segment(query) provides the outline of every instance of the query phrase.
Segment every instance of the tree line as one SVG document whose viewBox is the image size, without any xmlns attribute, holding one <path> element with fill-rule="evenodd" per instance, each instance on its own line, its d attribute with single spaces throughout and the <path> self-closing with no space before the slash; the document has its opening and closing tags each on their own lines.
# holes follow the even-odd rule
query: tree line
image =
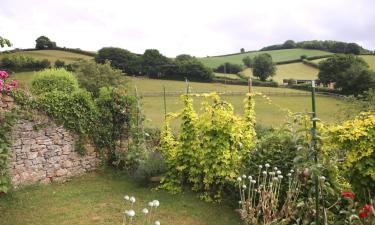
<svg viewBox="0 0 375 225">
<path fill-rule="evenodd" d="M 125 49 L 112 47 L 104 47 L 98 51 L 95 60 L 98 63 L 105 63 L 106 61 L 110 61 L 112 67 L 122 70 L 124 73 L 135 76 L 145 75 L 152 78 L 165 79 L 173 79 L 182 80 L 184 79 L 200 81 L 211 81 L 213 78 L 213 71 L 209 68 L 205 66 L 195 57 L 185 54 L 180 55 L 173 59 L 167 57 L 163 55 L 156 49 L 146 49 L 143 55 L 138 55 Z"/>
<path fill-rule="evenodd" d="M 287 40 L 282 44 L 278 44 L 265 47 L 263 47 L 260 51 L 276 50 L 285 49 L 291 49 L 298 48 L 307 49 L 311 49 L 327 51 L 335 53 L 356 54 L 356 55 L 361 54 L 372 54 L 373 52 L 366 49 L 362 47 L 355 43 L 348 43 L 339 41 L 327 40 L 324 41 L 320 40 L 316 40 L 296 42 L 292 40 Z"/>
</svg>

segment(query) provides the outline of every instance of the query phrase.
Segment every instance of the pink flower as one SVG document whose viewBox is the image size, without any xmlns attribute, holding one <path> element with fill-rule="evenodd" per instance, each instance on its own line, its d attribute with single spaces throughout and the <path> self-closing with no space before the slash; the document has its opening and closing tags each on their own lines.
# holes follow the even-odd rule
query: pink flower
<svg viewBox="0 0 375 225">
<path fill-rule="evenodd" d="M 5 79 L 7 79 L 9 76 L 7 72 L 5 71 L 0 71 L 0 78 Z"/>
<path fill-rule="evenodd" d="M 10 83 L 11 86 L 16 87 L 17 85 L 17 81 L 16 80 L 12 80 Z"/>
</svg>

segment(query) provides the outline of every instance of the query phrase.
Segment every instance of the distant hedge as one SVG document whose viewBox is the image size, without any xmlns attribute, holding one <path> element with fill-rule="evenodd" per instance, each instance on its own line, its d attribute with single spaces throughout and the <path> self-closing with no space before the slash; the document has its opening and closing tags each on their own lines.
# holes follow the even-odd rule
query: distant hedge
<svg viewBox="0 0 375 225">
<path fill-rule="evenodd" d="M 227 84 L 240 85 L 248 85 L 248 80 L 242 79 L 218 78 L 214 78 L 213 81 L 215 82 Z M 252 85 L 255 86 L 272 87 L 277 87 L 279 86 L 277 82 L 273 81 L 266 81 L 264 82 L 256 79 L 252 79 Z"/>
<path fill-rule="evenodd" d="M 50 67 L 51 63 L 46 59 L 39 60 L 29 56 L 15 55 L 5 55 L 1 60 L 1 67 L 4 69 L 15 72 L 23 71 L 36 70 L 40 70 L 45 69 Z"/>
</svg>

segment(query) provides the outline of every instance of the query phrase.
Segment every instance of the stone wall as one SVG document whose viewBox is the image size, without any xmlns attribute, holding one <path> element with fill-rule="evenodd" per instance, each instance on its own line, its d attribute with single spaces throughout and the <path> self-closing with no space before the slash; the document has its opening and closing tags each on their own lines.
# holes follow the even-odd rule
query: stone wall
<svg viewBox="0 0 375 225">
<path fill-rule="evenodd" d="M 12 154 L 9 163 L 11 177 L 13 186 L 15 187 L 26 184 L 39 183 L 48 183 L 52 181 L 64 181 L 69 177 L 79 175 L 98 167 L 99 161 L 93 149 L 90 145 L 86 145 L 87 153 L 85 156 L 81 156 L 74 151 L 74 138 L 68 131 L 61 126 L 56 125 L 50 121 L 46 124 L 44 128 L 35 129 L 36 122 L 32 122 L 27 120 L 21 120 L 14 129 L 14 143 L 11 149 Z"/>
<path fill-rule="evenodd" d="M 14 102 L 13 98 L 9 97 L 11 96 L 3 95 L 1 92 L 0 95 L 0 112 L 4 111 L 9 110 L 14 106 Z"/>
</svg>

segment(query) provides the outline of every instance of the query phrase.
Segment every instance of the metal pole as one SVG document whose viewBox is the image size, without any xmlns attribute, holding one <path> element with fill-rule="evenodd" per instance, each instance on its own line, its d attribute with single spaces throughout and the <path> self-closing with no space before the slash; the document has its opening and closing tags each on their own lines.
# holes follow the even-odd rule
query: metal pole
<svg viewBox="0 0 375 225">
<path fill-rule="evenodd" d="M 311 129 L 312 135 L 312 140 L 311 147 L 314 153 L 314 162 L 316 166 L 318 163 L 318 152 L 316 146 L 317 139 L 316 124 L 317 119 L 316 114 L 316 110 L 315 91 L 315 82 L 313 79 L 312 84 L 312 107 L 313 119 L 312 117 L 313 124 L 312 131 Z M 315 225 L 319 225 L 319 180 L 317 172 L 315 175 L 315 201 L 316 205 L 315 210 L 316 210 L 315 221 Z"/>
</svg>

